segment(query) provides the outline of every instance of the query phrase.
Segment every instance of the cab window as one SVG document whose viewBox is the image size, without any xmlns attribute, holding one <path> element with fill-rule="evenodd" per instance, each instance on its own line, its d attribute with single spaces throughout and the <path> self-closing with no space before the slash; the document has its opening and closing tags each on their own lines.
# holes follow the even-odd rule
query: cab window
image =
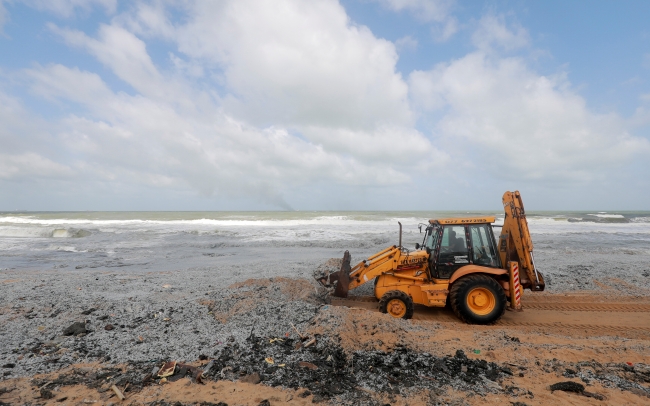
<svg viewBox="0 0 650 406">
<path fill-rule="evenodd" d="M 432 250 L 436 247 L 437 243 L 438 235 L 438 227 L 430 227 L 424 243 L 424 246 L 429 249 Z"/>
<path fill-rule="evenodd" d="M 443 233 L 441 245 L 441 252 L 456 253 L 466 253 L 467 249 L 465 239 L 465 233 L 464 226 L 446 226 Z"/>
<path fill-rule="evenodd" d="M 445 279 L 449 278 L 457 269 L 470 263 L 467 248 L 465 230 L 465 226 L 461 225 L 446 225 L 443 230 L 439 256 L 435 270 L 435 277 Z"/>
<path fill-rule="evenodd" d="M 496 249 L 492 236 L 487 224 L 478 224 L 469 226 L 472 249 L 472 258 L 474 264 L 479 265 L 493 267 L 498 267 L 499 265 Z"/>
</svg>

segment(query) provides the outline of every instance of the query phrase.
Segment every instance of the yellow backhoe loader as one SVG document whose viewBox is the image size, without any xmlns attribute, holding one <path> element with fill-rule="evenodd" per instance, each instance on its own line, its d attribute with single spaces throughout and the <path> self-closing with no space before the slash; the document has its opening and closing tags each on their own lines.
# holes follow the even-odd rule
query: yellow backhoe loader
<svg viewBox="0 0 650 406">
<path fill-rule="evenodd" d="M 379 310 L 397 318 L 409 319 L 413 316 L 414 304 L 436 307 L 450 306 L 458 317 L 467 323 L 484 324 L 493 323 L 501 317 L 509 304 L 515 310 L 521 310 L 521 297 L 525 288 L 535 291 L 544 291 L 545 283 L 542 275 L 535 267 L 532 244 L 520 192 L 505 192 L 502 199 L 505 212 L 504 222 L 497 242 L 493 230 L 495 217 L 479 217 L 432 219 L 426 224 L 420 224 L 420 232 L 425 226 L 423 243 L 415 245 L 414 252 L 402 246 L 402 227 L 400 222 L 399 244 L 385 249 L 351 267 L 349 251 L 344 254 L 341 270 L 319 278 L 319 282 L 325 286 L 333 289 L 333 296 L 347 297 L 348 291 L 375 279 L 374 293 L 379 302 Z"/>
</svg>

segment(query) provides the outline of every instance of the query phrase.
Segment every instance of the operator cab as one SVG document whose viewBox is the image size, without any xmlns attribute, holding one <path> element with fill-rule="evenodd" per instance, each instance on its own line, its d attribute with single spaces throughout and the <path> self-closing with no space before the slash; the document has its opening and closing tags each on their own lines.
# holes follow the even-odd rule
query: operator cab
<svg viewBox="0 0 650 406">
<path fill-rule="evenodd" d="M 425 249 L 430 255 L 429 269 L 433 278 L 440 279 L 449 279 L 457 269 L 463 266 L 473 264 L 493 268 L 502 268 L 498 254 L 496 243 L 491 224 L 495 221 L 495 217 L 481 217 L 479 218 L 462 218 L 432 219 L 427 226 L 421 248 Z M 418 243 L 415 248 L 420 248 Z"/>
</svg>

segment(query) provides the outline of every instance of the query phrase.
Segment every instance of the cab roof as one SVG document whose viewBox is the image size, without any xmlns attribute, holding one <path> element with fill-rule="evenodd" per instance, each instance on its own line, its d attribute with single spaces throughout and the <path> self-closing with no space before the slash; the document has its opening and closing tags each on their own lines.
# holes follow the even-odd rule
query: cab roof
<svg viewBox="0 0 650 406">
<path fill-rule="evenodd" d="M 429 222 L 431 224 L 438 224 L 442 225 L 453 224 L 465 224 L 488 223 L 494 223 L 496 218 L 493 216 L 486 216 L 484 217 L 470 217 L 454 218 L 434 219 L 430 219 Z"/>
</svg>

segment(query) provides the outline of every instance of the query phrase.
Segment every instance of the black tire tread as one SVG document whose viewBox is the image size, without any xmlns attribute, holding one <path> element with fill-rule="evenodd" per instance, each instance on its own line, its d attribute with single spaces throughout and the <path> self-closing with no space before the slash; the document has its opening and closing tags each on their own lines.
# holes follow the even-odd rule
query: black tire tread
<svg viewBox="0 0 650 406">
<path fill-rule="evenodd" d="M 388 302 L 394 299 L 399 299 L 405 303 L 407 309 L 405 315 L 401 318 L 406 319 L 411 319 L 413 315 L 414 311 L 414 307 L 413 302 L 409 295 L 402 291 L 397 290 L 393 290 L 388 292 L 383 295 L 379 302 L 379 310 L 383 313 L 387 313 L 387 306 Z"/>
<path fill-rule="evenodd" d="M 452 285 L 449 295 L 449 300 L 452 309 L 458 318 L 464 322 L 470 324 L 493 324 L 502 317 L 505 312 L 507 305 L 507 298 L 502 288 L 494 278 L 481 274 L 471 274 L 461 278 Z M 491 287 L 496 294 L 497 307 L 501 306 L 500 311 L 489 320 L 483 320 L 475 318 L 471 312 L 465 310 L 462 304 L 466 299 L 462 292 L 468 292 L 471 287 L 476 287 L 483 286 Z"/>
</svg>

